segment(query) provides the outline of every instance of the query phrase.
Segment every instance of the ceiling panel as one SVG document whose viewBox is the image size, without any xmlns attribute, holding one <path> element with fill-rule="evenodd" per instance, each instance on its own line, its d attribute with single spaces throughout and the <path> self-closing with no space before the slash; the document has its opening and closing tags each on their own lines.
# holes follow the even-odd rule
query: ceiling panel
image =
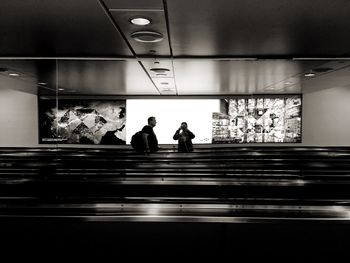
<svg viewBox="0 0 350 263">
<path fill-rule="evenodd" d="M 336 57 L 350 58 L 350 25 L 349 21 L 350 0 L 314 0 L 304 1 L 271 0 L 267 1 L 255 0 L 190 0 L 48 0 L 2 0 L 0 10 L 0 57 L 60 57 L 58 72 L 55 60 L 0 60 L 0 83 L 4 88 L 12 85 L 16 89 L 35 94 L 56 94 L 56 72 L 59 79 L 60 94 L 75 95 L 205 95 L 287 93 L 311 92 L 332 87 L 348 87 L 350 82 L 349 61 L 338 61 Z M 163 34 L 163 41 L 155 43 L 140 43 L 129 37 L 134 31 L 153 30 Z M 135 16 L 151 17 L 152 23 L 144 28 L 133 25 L 128 21 Z M 108 11 L 121 30 L 122 34 L 115 28 L 105 11 Z M 151 71 L 152 68 L 166 68 L 170 71 L 161 72 Z M 8 76 L 12 70 L 21 73 L 18 77 Z M 313 60 L 291 60 L 296 57 L 313 58 Z M 314 77 L 304 77 L 306 72 L 316 72 Z M 314 57 L 329 57 L 330 61 L 318 60 Z M 66 57 L 73 57 L 81 60 L 62 60 Z M 169 36 L 167 25 L 167 15 L 169 19 Z M 244 60 L 243 57 L 260 59 Z M 105 3 L 105 10 L 100 3 Z"/>
<path fill-rule="evenodd" d="M 37 89 L 36 84 L 32 81 L 28 81 L 21 79 L 9 77 L 1 73 L 0 74 L 0 90 L 15 90 L 27 93 L 33 94 L 37 94 Z M 51 94 L 53 95 L 55 94 L 52 90 Z"/>
<path fill-rule="evenodd" d="M 313 71 L 317 74 L 314 77 L 304 78 L 302 82 L 303 92 L 304 93 L 316 92 L 321 90 L 333 88 L 341 88 L 350 89 L 350 61 L 330 61 L 323 64 L 321 68 L 326 69 L 331 69 L 326 72 L 319 72 Z"/>
<path fill-rule="evenodd" d="M 144 71 L 137 60 L 25 60 L 0 60 L 0 89 L 6 89 L 10 88 L 33 94 L 46 95 L 68 95 L 72 96 L 87 95 L 216 95 L 264 94 L 308 93 L 336 87 L 350 88 L 350 61 L 311 61 L 269 60 L 247 61 L 196 59 L 174 59 L 174 72 L 171 60 L 163 59 L 156 60 L 144 59 L 140 62 L 145 66 L 145 70 L 150 73 L 150 78 Z M 171 69 L 167 76 L 157 76 L 149 70 L 152 68 L 167 68 Z M 58 87 L 65 90 L 56 90 L 56 76 L 58 80 Z M 316 73 L 311 77 L 306 77 L 305 73 Z M 17 72 L 19 76 L 13 77 L 8 74 Z M 58 67 L 56 72 L 56 62 Z"/>
<path fill-rule="evenodd" d="M 170 59 L 160 59 L 156 58 L 154 59 L 142 59 L 140 60 L 147 71 L 152 78 L 155 78 L 174 77 L 173 67 L 172 60 Z"/>
<path fill-rule="evenodd" d="M 63 90 L 59 90 L 59 94 L 78 95 L 159 95 L 158 91 L 148 76 L 136 60 L 118 61 L 95 61 L 91 60 L 83 61 L 76 61 L 60 60 L 58 63 L 58 88 Z"/>
<path fill-rule="evenodd" d="M 271 0 L 267 1 L 255 0 L 238 0 L 234 1 L 222 0 L 181 0 L 171 1 L 167 0 L 167 4 L 169 16 L 170 37 L 174 56 L 241 56 L 245 57 L 300 56 L 327 56 L 331 57 L 342 56 L 350 56 L 350 25 L 349 21 L 350 9 L 350 1 L 340 0 L 292 0 Z"/>
<path fill-rule="evenodd" d="M 174 78 L 153 78 L 153 81 L 157 87 L 160 92 L 161 95 L 177 95 L 177 90 Z"/>
<path fill-rule="evenodd" d="M 53 95 L 56 94 L 55 70 L 56 66 L 56 60 L 0 60 L 0 74 L 1 78 L 0 82 L 0 86 L 4 88 L 11 89 L 19 90 L 25 92 L 33 94 L 49 94 Z M 18 76 L 11 76 L 14 72 Z"/>
<path fill-rule="evenodd" d="M 166 24 L 165 17 L 163 10 L 154 11 L 154 10 L 149 11 L 143 10 L 110 10 L 113 17 L 123 32 L 131 46 L 135 52 L 139 56 L 169 56 L 172 54 L 170 52 L 168 36 Z M 136 32 L 140 32 L 141 31 L 151 31 L 156 32 L 162 34 L 163 38 L 160 42 L 153 42 L 147 43 L 143 42 L 139 42 L 132 38 L 131 35 Z M 130 19 L 137 17 L 144 17 L 150 19 L 151 21 L 150 25 L 142 26 L 134 25 L 130 23 Z"/>
<path fill-rule="evenodd" d="M 163 5 L 162 0 L 104 0 L 105 4 L 111 9 L 163 9 Z"/>
<path fill-rule="evenodd" d="M 301 93 L 301 82 L 305 73 L 325 62 L 316 61 L 308 62 L 304 61 L 278 60 L 240 61 L 225 60 L 227 61 L 201 59 L 199 60 L 178 59 L 174 61 L 174 69 L 176 80 L 177 89 L 179 95 L 215 95 L 238 94 L 272 94 Z"/>
<path fill-rule="evenodd" d="M 106 56 L 133 56 L 124 40 L 120 34 L 114 27 L 97 0 L 52 0 L 48 1 L 28 0 L 24 1 L 20 0 L 1 0 L 0 31 L 1 31 L 0 42 L 0 56 L 26 56 L 30 57 L 57 56 L 89 56 L 93 57 Z"/>
</svg>

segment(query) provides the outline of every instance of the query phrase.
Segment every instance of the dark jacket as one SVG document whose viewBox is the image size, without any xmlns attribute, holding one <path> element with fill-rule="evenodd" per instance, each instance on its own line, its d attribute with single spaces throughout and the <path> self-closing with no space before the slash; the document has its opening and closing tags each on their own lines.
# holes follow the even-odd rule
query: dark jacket
<svg viewBox="0 0 350 263">
<path fill-rule="evenodd" d="M 158 151 L 159 149 L 158 145 L 158 141 L 155 133 L 154 132 L 153 127 L 149 126 L 151 125 L 145 125 L 141 131 L 141 134 L 148 134 L 147 141 L 148 139 L 149 148 L 151 152 Z M 145 148 L 145 146 L 143 142 L 143 151 Z"/>
<path fill-rule="evenodd" d="M 174 140 L 178 140 L 178 151 L 181 152 L 189 152 L 193 151 L 193 147 L 192 140 L 196 136 L 190 131 L 189 130 L 180 132 L 180 130 L 177 130 L 173 137 Z"/>
</svg>

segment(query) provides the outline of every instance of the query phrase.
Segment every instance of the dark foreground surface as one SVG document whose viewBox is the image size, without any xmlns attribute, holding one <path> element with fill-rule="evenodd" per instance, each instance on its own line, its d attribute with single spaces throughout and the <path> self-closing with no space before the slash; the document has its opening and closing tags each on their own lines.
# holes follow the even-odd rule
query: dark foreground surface
<svg viewBox="0 0 350 263">
<path fill-rule="evenodd" d="M 134 260 L 172 261 L 201 260 L 244 262 L 251 260 L 272 262 L 335 262 L 347 260 L 350 243 L 350 149 L 343 147 L 314 148 L 286 147 L 212 148 L 200 148 L 189 154 L 176 153 L 169 148 L 148 156 L 136 154 L 129 149 L 62 149 L 0 148 L 0 224 L 1 256 L 13 259 L 24 257 L 28 259 L 44 261 L 81 260 L 91 259 L 102 261 L 108 258 L 122 262 Z"/>
<path fill-rule="evenodd" d="M 58 260 L 79 260 L 92 259 L 102 261 L 112 258 L 118 262 L 124 262 L 134 260 L 168 261 L 177 260 L 185 261 L 189 259 L 194 260 L 205 260 L 241 262 L 248 260 L 262 260 L 272 262 L 336 262 L 347 260 L 350 247 L 349 240 L 350 229 L 349 225 L 272 224 L 227 224 L 205 223 L 125 223 L 108 222 L 80 223 L 68 221 L 64 222 L 28 222 L 0 224 L 1 243 L 2 257 L 9 256 L 13 259 L 18 259 L 24 256 L 28 259 L 53 261 Z"/>
</svg>

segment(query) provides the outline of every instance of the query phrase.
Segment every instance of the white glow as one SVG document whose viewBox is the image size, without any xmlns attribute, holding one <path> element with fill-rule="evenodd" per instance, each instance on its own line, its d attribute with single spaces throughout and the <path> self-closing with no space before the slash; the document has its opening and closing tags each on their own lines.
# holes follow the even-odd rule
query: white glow
<svg viewBox="0 0 350 263">
<path fill-rule="evenodd" d="M 135 25 L 139 25 L 142 26 L 150 24 L 151 22 L 150 20 L 146 18 L 138 17 L 139 18 L 134 18 L 130 20 L 131 23 Z"/>
<path fill-rule="evenodd" d="M 16 73 L 10 73 L 7 75 L 15 77 L 20 76 L 20 74 Z"/>
<path fill-rule="evenodd" d="M 308 77 L 312 77 L 315 76 L 315 73 L 306 73 L 304 76 Z"/>
<path fill-rule="evenodd" d="M 147 124 L 148 117 L 152 116 L 156 117 L 157 123 L 156 127 L 154 129 L 160 144 L 178 144 L 172 138 L 175 132 L 183 121 L 188 123 L 188 129 L 192 131 L 196 136 L 192 143 L 211 143 L 212 139 L 212 113 L 220 111 L 220 99 L 157 99 L 153 100 L 149 99 L 127 99 L 127 121 L 126 130 L 127 144 L 130 144 L 132 135 L 143 128 L 143 126 Z"/>
</svg>

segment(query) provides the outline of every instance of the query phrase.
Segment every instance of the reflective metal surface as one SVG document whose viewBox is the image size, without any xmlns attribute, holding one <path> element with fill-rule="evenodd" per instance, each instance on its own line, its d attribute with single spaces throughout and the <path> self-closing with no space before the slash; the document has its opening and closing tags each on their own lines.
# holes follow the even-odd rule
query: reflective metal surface
<svg viewBox="0 0 350 263">
<path fill-rule="evenodd" d="M 348 147 L 214 147 L 206 146 L 187 155 L 171 152 L 171 148 L 164 148 L 160 152 L 147 156 L 133 153 L 130 148 L 118 149 L 39 149 L 3 148 L 0 152 L 0 218 L 4 220 L 11 219 L 58 219 L 115 222 L 193 222 L 222 223 L 333 222 L 348 223 L 350 218 L 350 167 L 349 163 L 350 151 Z"/>
<path fill-rule="evenodd" d="M 28 205 L 21 207 L 21 205 L 13 205 L 8 209 L 1 208 L 0 218 L 62 218 L 92 221 L 111 221 L 134 222 L 195 222 L 218 223 L 265 223 L 288 222 L 337 222 L 350 223 L 350 211 L 348 206 L 313 206 L 297 205 L 293 206 L 289 205 L 267 205 L 215 204 L 161 204 L 157 203 L 147 204 L 109 203 L 105 204 L 101 203 L 95 204 L 63 204 L 57 205 L 49 204 L 35 205 L 35 208 Z M 33 210 L 36 211 L 33 215 Z"/>
</svg>

